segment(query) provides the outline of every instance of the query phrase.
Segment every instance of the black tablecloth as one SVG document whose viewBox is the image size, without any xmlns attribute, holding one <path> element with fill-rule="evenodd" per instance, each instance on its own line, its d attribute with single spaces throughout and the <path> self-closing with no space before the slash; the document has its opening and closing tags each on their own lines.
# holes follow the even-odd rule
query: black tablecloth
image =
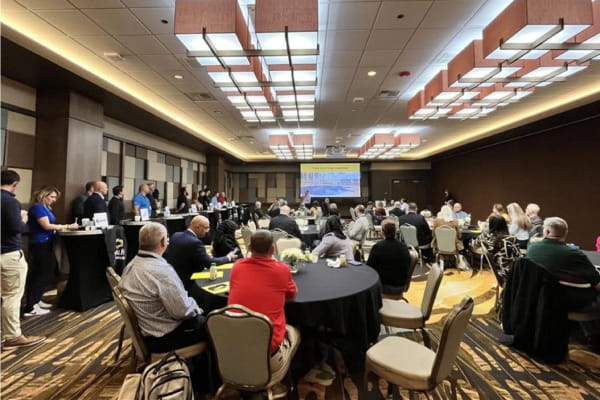
<svg viewBox="0 0 600 400">
<path fill-rule="evenodd" d="M 595 266 L 600 266 L 600 252 L 594 251 L 582 251 Z"/>
<path fill-rule="evenodd" d="M 307 329 L 320 330 L 335 338 L 334 340 L 339 343 L 343 342 L 340 347 L 349 369 L 355 371 L 360 369 L 364 361 L 364 355 L 370 344 L 376 341 L 380 330 L 380 324 L 378 311 L 382 305 L 381 290 L 379 277 L 375 270 L 365 265 L 351 266 L 335 269 L 327 267 L 324 259 L 315 264 L 308 263 L 294 278 L 298 288 L 298 295 L 293 302 L 286 303 L 285 308 L 287 322 L 300 328 L 303 332 Z M 200 288 L 205 285 L 229 280 L 230 270 L 224 270 L 224 277 L 211 282 L 199 279 L 191 289 L 192 295 L 206 312 L 225 306 L 227 302 L 227 294 L 213 295 Z"/>
<path fill-rule="evenodd" d="M 300 230 L 302 235 L 301 240 L 305 243 L 311 248 L 313 247 L 313 242 L 318 239 L 318 234 L 319 232 L 316 225 L 308 225 L 304 231 L 301 227 Z"/>
<path fill-rule="evenodd" d="M 106 277 L 106 268 L 111 264 L 105 239 L 105 233 L 100 230 L 89 232 L 82 232 L 59 234 L 64 244 L 70 264 L 70 270 L 67 284 L 61 299 L 61 307 L 79 311 L 83 311 L 109 301 L 113 298 Z M 109 229 L 122 229 L 121 226 Z"/>
</svg>

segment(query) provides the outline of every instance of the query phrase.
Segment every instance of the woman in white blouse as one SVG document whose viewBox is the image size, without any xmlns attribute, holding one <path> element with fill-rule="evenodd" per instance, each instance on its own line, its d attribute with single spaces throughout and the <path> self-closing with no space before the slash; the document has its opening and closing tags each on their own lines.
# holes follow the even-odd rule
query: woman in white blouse
<svg viewBox="0 0 600 400">
<path fill-rule="evenodd" d="M 518 203 L 514 202 L 507 205 L 507 210 L 511 221 L 509 227 L 509 234 L 515 236 L 518 242 L 521 249 L 526 249 L 529 239 L 532 226 L 530 221 Z"/>
</svg>

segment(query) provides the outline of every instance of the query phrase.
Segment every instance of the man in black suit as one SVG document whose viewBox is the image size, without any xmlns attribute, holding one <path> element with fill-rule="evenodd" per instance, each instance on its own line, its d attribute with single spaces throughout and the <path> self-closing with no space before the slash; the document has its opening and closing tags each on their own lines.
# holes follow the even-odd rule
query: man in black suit
<svg viewBox="0 0 600 400">
<path fill-rule="evenodd" d="M 394 204 L 394 206 L 389 212 L 390 215 L 394 215 L 398 217 L 399 218 L 404 215 L 405 215 L 404 211 L 401 208 L 401 203 L 397 201 Z"/>
<path fill-rule="evenodd" d="M 204 244 L 201 239 L 210 230 L 210 224 L 208 219 L 203 216 L 195 216 L 190 223 L 189 228 L 184 231 L 175 233 L 171 236 L 168 251 L 165 257 L 168 263 L 172 265 L 188 292 L 193 281 L 190 278 L 193 273 L 209 268 L 212 263 L 218 265 L 228 263 L 238 258 L 233 251 L 222 257 L 214 258 L 207 254 Z"/>
<path fill-rule="evenodd" d="M 111 225 L 119 225 L 120 221 L 124 219 L 124 210 L 123 199 L 124 191 L 123 186 L 119 185 L 112 188 L 113 196 L 109 202 L 108 206 L 110 215 L 109 221 Z"/>
<path fill-rule="evenodd" d="M 432 233 L 430 228 L 427 222 L 423 216 L 417 213 L 418 209 L 416 203 L 410 202 L 408 208 L 408 214 L 399 217 L 399 222 L 400 226 L 406 223 L 415 226 L 417 230 L 417 237 L 419 245 L 422 246 L 429 244 L 432 240 Z M 433 255 L 431 249 L 427 249 L 422 251 L 423 256 L 426 258 L 431 259 L 432 255 Z"/>
<path fill-rule="evenodd" d="M 84 203 L 84 212 L 83 217 L 93 219 L 95 213 L 107 213 L 107 221 L 111 220 L 108 207 L 105 198 L 108 192 L 108 188 L 106 183 L 102 181 L 96 181 L 93 185 L 93 192 Z"/>
<path fill-rule="evenodd" d="M 270 220 L 269 230 L 280 229 L 297 238 L 302 239 L 302 236 L 299 228 L 295 220 L 289 217 L 290 212 L 290 208 L 286 205 L 280 207 L 280 214 Z"/>
<path fill-rule="evenodd" d="M 84 214 L 84 204 L 85 202 L 93 192 L 93 186 L 95 182 L 91 181 L 86 183 L 85 188 L 85 192 L 76 197 L 73 201 L 71 206 L 72 208 L 72 218 L 77 220 L 78 223 L 81 223 L 81 219 L 85 217 Z"/>
</svg>

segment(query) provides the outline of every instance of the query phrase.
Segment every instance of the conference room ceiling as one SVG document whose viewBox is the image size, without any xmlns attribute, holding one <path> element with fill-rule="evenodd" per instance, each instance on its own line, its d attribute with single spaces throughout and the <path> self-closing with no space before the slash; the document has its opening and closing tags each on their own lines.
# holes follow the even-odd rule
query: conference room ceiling
<svg viewBox="0 0 600 400">
<path fill-rule="evenodd" d="M 474 120 L 408 120 L 407 102 L 471 40 L 481 38 L 481 31 L 511 0 L 417 0 L 413 1 L 319 0 L 319 32 L 318 83 L 314 122 L 267 124 L 247 124 L 219 89 L 215 88 L 205 69 L 187 56 L 183 46 L 173 34 L 174 0 L 2 0 L 2 35 L 122 98 L 243 161 L 270 161 L 275 159 L 268 147 L 268 135 L 275 133 L 315 133 L 315 159 L 324 158 L 326 146 L 345 147 L 350 159 L 373 132 L 420 133 L 424 143 L 397 159 L 422 159 L 476 140 L 600 99 L 600 62 L 594 61 L 588 69 L 571 77 L 567 81 L 542 88 L 519 103 L 504 107 L 485 118 Z M 108 59 L 105 53 L 118 53 L 123 60 Z M 368 71 L 376 71 L 376 76 L 368 76 Z"/>
</svg>

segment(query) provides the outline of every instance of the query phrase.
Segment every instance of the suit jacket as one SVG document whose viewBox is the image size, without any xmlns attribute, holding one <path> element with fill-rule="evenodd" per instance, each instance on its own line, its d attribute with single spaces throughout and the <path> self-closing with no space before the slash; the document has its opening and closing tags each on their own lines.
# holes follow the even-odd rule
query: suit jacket
<svg viewBox="0 0 600 400">
<path fill-rule="evenodd" d="M 272 218 L 269 226 L 269 230 L 272 230 L 278 228 L 302 240 L 302 235 L 299 228 L 297 224 L 293 219 L 288 216 L 281 214 Z"/>
<path fill-rule="evenodd" d="M 110 214 L 109 220 L 111 225 L 119 225 L 120 221 L 124 219 L 124 207 L 122 199 L 114 195 L 109 202 L 108 206 Z"/>
<path fill-rule="evenodd" d="M 108 221 L 110 221 L 110 215 L 108 207 L 105 200 L 97 193 L 93 193 L 92 195 L 88 197 L 84 204 L 84 212 L 83 217 L 92 219 L 95 213 L 100 213 L 105 212 L 107 213 Z"/>
<path fill-rule="evenodd" d="M 417 228 L 417 235 L 418 241 L 421 246 L 428 244 L 432 241 L 432 233 L 430 228 L 427 222 L 423 216 L 416 213 L 409 213 L 399 217 L 399 225 L 406 223 L 413 225 Z"/>
<path fill-rule="evenodd" d="M 174 233 L 171 237 L 167 252 L 164 257 L 173 267 L 177 273 L 188 292 L 193 281 L 190 278 L 193 273 L 209 268 L 212 262 L 218 265 L 228 263 L 229 259 L 226 256 L 214 258 L 207 254 L 204 244 L 190 229 L 183 231 Z"/>
<path fill-rule="evenodd" d="M 394 215 L 398 217 L 399 218 L 405 215 L 404 211 L 399 208 L 394 208 L 389 211 L 390 216 L 391 215 Z"/>
</svg>

